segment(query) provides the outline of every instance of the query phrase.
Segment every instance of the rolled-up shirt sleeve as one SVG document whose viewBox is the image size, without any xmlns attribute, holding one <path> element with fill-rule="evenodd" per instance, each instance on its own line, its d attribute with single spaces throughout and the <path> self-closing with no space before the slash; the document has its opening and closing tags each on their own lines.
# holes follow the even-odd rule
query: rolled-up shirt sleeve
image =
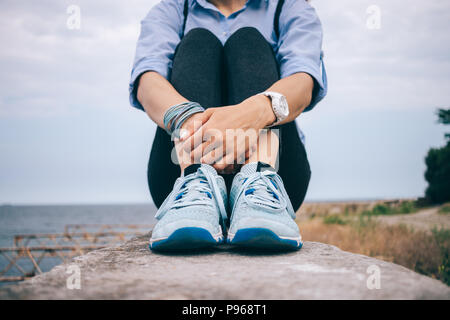
<svg viewBox="0 0 450 320">
<path fill-rule="evenodd" d="M 144 110 L 137 98 L 137 91 L 139 79 L 144 72 L 151 71 L 157 72 L 167 79 L 169 75 L 175 50 L 180 40 L 180 34 L 183 18 L 181 0 L 163 0 L 155 5 L 141 22 L 141 32 L 137 44 L 135 57 L 133 65 L 129 87 L 130 101 L 131 105 L 139 109 Z"/>
<path fill-rule="evenodd" d="M 302 72 L 307 73 L 314 79 L 315 84 L 312 99 L 310 104 L 304 111 L 310 111 L 318 102 L 324 98 L 327 92 L 327 78 L 323 62 L 322 45 L 322 26 L 314 8 L 309 5 L 306 1 L 296 0 L 287 0 L 281 12 L 279 23 L 280 25 L 280 34 L 278 42 L 277 58 L 279 62 L 281 78 L 284 78 L 296 73 Z"/>
</svg>

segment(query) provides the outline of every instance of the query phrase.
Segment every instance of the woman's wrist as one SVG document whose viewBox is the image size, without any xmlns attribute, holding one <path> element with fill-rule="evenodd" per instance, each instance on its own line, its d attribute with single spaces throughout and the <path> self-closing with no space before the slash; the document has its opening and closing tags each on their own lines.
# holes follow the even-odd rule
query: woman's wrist
<svg viewBox="0 0 450 320">
<path fill-rule="evenodd" d="M 255 95 L 250 97 L 241 103 L 245 105 L 242 107 L 253 109 L 254 115 L 259 115 L 259 117 L 255 117 L 257 120 L 258 124 L 261 129 L 267 127 L 271 125 L 276 121 L 276 117 L 273 111 L 272 106 L 271 100 L 269 97 L 262 95 Z"/>
</svg>

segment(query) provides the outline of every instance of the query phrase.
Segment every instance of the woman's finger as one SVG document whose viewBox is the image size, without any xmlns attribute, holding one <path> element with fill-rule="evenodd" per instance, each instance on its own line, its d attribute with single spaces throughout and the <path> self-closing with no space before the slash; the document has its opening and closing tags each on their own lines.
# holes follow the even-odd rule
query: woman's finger
<svg viewBox="0 0 450 320">
<path fill-rule="evenodd" d="M 199 113 L 195 114 L 188 119 L 185 123 L 180 130 L 179 140 L 184 141 L 190 137 L 198 130 L 202 127 L 203 124 L 207 122 L 212 114 L 212 112 L 208 109 L 201 113 Z"/>
</svg>

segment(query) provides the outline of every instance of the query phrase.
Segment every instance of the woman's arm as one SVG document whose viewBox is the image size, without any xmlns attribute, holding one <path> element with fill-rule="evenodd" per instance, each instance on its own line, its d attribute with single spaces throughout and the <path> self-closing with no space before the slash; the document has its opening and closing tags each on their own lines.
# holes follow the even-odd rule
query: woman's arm
<svg viewBox="0 0 450 320">
<path fill-rule="evenodd" d="M 187 99 L 180 95 L 167 80 L 156 72 L 151 71 L 143 74 L 140 79 L 138 88 L 137 97 L 146 112 L 153 121 L 159 126 L 164 128 L 163 119 L 165 113 L 170 106 L 187 101 Z M 307 73 L 297 73 L 274 83 L 267 91 L 274 91 L 283 94 L 286 98 L 288 102 L 290 111 L 288 117 L 280 124 L 292 121 L 310 104 L 314 84 L 312 79 Z M 243 127 L 262 128 L 269 125 L 275 121 L 275 116 L 272 111 L 270 98 L 262 95 L 256 95 L 247 99 L 237 106 L 241 109 L 246 108 L 257 112 L 265 116 L 257 122 L 253 112 L 247 112 L 239 113 L 240 116 L 244 115 L 243 121 L 249 124 Z M 220 111 L 221 108 L 211 108 L 208 113 Z M 263 108 L 268 109 L 263 113 Z M 228 118 L 222 118 L 225 122 Z M 251 122 L 255 122 L 254 126 Z"/>
<path fill-rule="evenodd" d="M 171 106 L 188 101 L 188 100 L 178 93 L 174 87 L 163 77 L 159 73 L 151 71 L 143 74 L 140 78 L 137 93 L 137 98 L 150 118 L 160 127 L 164 129 L 164 124 L 163 120 L 166 112 Z M 203 124 L 203 113 L 198 113 L 191 116 L 183 123 L 182 128 L 184 132 L 192 131 Z M 189 165 L 193 163 L 192 155 L 185 153 L 178 142 L 178 139 L 175 139 L 175 144 L 177 153 L 178 163 L 182 170 Z"/>
<path fill-rule="evenodd" d="M 181 103 L 188 101 L 177 92 L 173 86 L 162 76 L 156 72 L 151 71 L 143 74 L 140 78 L 137 94 L 137 98 L 150 118 L 160 127 L 164 128 L 164 124 L 163 120 L 165 112 L 172 106 Z"/>
<path fill-rule="evenodd" d="M 271 87 L 266 90 L 281 93 L 286 97 L 289 107 L 289 116 L 279 124 L 287 123 L 294 120 L 310 105 L 314 87 L 314 82 L 311 76 L 306 73 L 296 73 L 274 83 Z M 242 102 L 243 107 L 257 105 L 261 108 L 263 107 L 272 110 L 270 98 L 263 95 L 255 95 Z M 272 124 L 276 119 L 274 114 L 272 115 L 268 113 L 269 116 L 266 120 L 266 126 Z"/>
<path fill-rule="evenodd" d="M 180 41 L 180 30 L 182 29 L 183 19 L 182 7 L 179 0 L 163 0 L 153 6 L 147 15 L 141 22 L 141 30 L 136 47 L 136 51 L 129 85 L 130 101 L 132 106 L 138 109 L 146 111 L 150 118 L 156 122 L 158 126 L 163 126 L 163 120 L 164 112 L 171 106 L 180 102 L 186 101 L 170 84 L 167 80 L 170 72 L 170 66 L 173 61 L 175 50 Z"/>
<path fill-rule="evenodd" d="M 202 122 L 201 130 L 191 131 L 189 136 L 185 137 L 183 143 L 183 148 L 185 152 L 190 153 L 192 158 L 197 158 L 197 154 L 203 154 L 202 162 L 209 163 L 214 163 L 219 159 L 220 155 L 212 153 L 214 149 L 221 148 L 224 153 L 225 163 L 219 164 L 214 164 L 214 168 L 221 171 L 228 167 L 226 163 L 231 163 L 233 160 L 248 154 L 250 149 L 256 144 L 258 135 L 260 130 L 274 123 L 276 119 L 275 115 L 273 111 L 270 98 L 263 95 L 255 95 L 236 105 L 212 108 L 207 109 L 198 120 Z M 288 102 L 290 111 L 289 115 L 281 124 L 293 121 L 310 104 L 314 87 L 314 82 L 311 76 L 305 73 L 296 73 L 274 83 L 267 91 L 274 91 L 285 95 Z M 229 129 L 234 130 L 228 132 L 245 132 L 245 134 L 238 134 L 235 141 L 233 148 L 228 150 L 225 141 L 231 138 L 226 135 Z M 205 137 L 221 137 L 221 141 L 205 139 Z M 242 154 L 235 154 L 235 150 L 240 150 Z"/>
</svg>

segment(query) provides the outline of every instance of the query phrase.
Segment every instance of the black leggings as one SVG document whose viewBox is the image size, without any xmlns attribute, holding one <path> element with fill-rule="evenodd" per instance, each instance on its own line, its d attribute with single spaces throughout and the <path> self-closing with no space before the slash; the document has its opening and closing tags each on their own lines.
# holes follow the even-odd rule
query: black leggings
<svg viewBox="0 0 450 320">
<path fill-rule="evenodd" d="M 266 90 L 279 79 L 279 69 L 272 48 L 256 28 L 244 27 L 235 32 L 223 46 L 214 34 L 204 28 L 196 28 L 189 31 L 180 42 L 175 52 L 170 80 L 175 89 L 188 100 L 200 103 L 204 108 L 238 104 L 249 97 Z M 300 139 L 295 122 L 291 122 L 280 126 L 279 174 L 283 180 L 286 189 L 295 210 L 299 208 L 304 199 L 310 179 L 310 169 L 305 149 Z M 151 195 L 156 206 L 159 207 L 171 191 L 176 178 L 180 176 L 180 167 L 171 161 L 171 152 L 174 145 L 169 136 L 162 128 L 158 127 L 156 133 L 150 155 L 148 167 L 148 181 Z M 233 175 L 223 175 L 229 191 Z"/>
</svg>

